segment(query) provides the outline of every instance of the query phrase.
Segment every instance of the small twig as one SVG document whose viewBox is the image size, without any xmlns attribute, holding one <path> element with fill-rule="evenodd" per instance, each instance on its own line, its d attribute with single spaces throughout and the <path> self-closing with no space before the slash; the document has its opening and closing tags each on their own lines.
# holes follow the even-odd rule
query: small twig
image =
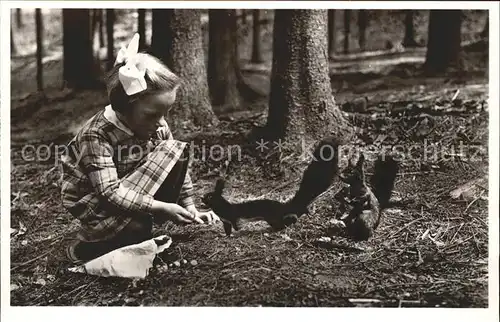
<svg viewBox="0 0 500 322">
<path fill-rule="evenodd" d="M 444 247 L 442 251 L 444 251 L 456 246 L 460 245 L 473 238 L 474 237 L 476 236 L 474 235 L 472 236 L 467 238 L 455 244 L 451 244 L 445 247 Z"/>
<path fill-rule="evenodd" d="M 394 233 L 388 236 L 387 239 L 389 239 L 395 236 L 400 232 L 404 230 L 410 226 L 411 225 L 423 219 L 424 219 L 424 217 L 420 217 L 410 222 L 398 230 Z"/>
<path fill-rule="evenodd" d="M 11 272 L 19 268 L 20 267 L 25 266 L 34 262 L 43 257 L 47 255 L 53 251 L 54 250 L 50 249 L 49 250 L 38 256 L 32 259 L 25 262 L 21 263 L 18 265 L 12 268 L 11 267 Z"/>
<path fill-rule="evenodd" d="M 421 175 L 425 174 L 429 174 L 434 172 L 438 172 L 436 171 L 418 171 L 416 172 L 403 172 L 396 175 L 399 176 L 405 176 L 412 175 L 423 174 Z"/>
<path fill-rule="evenodd" d="M 452 244 L 457 234 L 464 225 L 466 223 L 461 223 L 459 228 L 457 230 L 452 237 L 451 241 L 450 239 L 450 244 Z"/>
<path fill-rule="evenodd" d="M 89 286 L 94 283 L 97 279 L 97 277 L 95 280 L 88 284 L 84 284 L 72 290 L 68 293 L 60 295 L 57 299 L 58 300 L 62 298 L 62 297 L 66 297 L 84 288 Z"/>
<path fill-rule="evenodd" d="M 225 268 L 234 264 L 241 262 L 252 260 L 258 259 L 260 257 L 253 257 L 251 258 L 246 258 L 238 260 L 228 263 L 224 264 L 223 267 L 224 268 Z"/>
<path fill-rule="evenodd" d="M 476 198 L 468 205 L 464 211 L 464 213 L 467 212 L 468 209 L 477 201 L 483 196 L 484 192 L 483 190 L 480 195 Z"/>
<path fill-rule="evenodd" d="M 76 298 L 82 294 L 82 292 L 84 296 L 88 290 L 89 287 L 96 282 L 99 277 L 96 277 L 92 282 L 86 285 L 84 286 L 86 287 L 81 288 L 80 292 L 77 293 L 73 298 L 74 298 L 72 304 L 73 305 L 74 305 Z"/>
<path fill-rule="evenodd" d="M 266 267 L 257 267 L 259 268 L 254 268 L 247 270 L 239 272 L 238 273 L 234 275 L 234 277 L 245 273 L 259 270 L 264 270 L 268 272 L 271 272 L 272 270 Z"/>
<path fill-rule="evenodd" d="M 214 252 L 214 253 L 207 257 L 207 259 L 210 259 L 220 252 L 221 250 L 220 249 Z"/>
<path fill-rule="evenodd" d="M 178 244 L 177 249 L 179 250 L 180 256 L 181 261 L 183 258 L 183 254 L 181 249 L 179 245 Z"/>
</svg>

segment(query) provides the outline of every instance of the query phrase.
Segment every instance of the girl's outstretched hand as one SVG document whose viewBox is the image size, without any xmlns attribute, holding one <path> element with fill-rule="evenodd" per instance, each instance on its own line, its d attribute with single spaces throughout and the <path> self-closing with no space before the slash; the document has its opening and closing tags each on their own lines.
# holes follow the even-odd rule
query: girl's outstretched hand
<svg viewBox="0 0 500 322">
<path fill-rule="evenodd" d="M 188 206 L 186 209 L 191 213 L 198 219 L 199 219 L 203 222 L 201 223 L 212 224 L 220 221 L 220 218 L 212 211 L 202 212 L 198 211 L 194 205 L 192 206 Z"/>
<path fill-rule="evenodd" d="M 160 202 L 155 200 L 153 203 L 153 209 L 154 215 L 160 219 L 169 220 L 175 223 L 180 224 L 187 224 L 195 222 L 203 224 L 204 222 L 194 214 L 186 209 L 174 203 L 170 203 Z"/>
<path fill-rule="evenodd" d="M 209 211 L 205 212 L 198 212 L 197 217 L 201 219 L 208 224 L 211 224 L 216 223 L 220 221 L 220 218 L 212 211 Z"/>
</svg>

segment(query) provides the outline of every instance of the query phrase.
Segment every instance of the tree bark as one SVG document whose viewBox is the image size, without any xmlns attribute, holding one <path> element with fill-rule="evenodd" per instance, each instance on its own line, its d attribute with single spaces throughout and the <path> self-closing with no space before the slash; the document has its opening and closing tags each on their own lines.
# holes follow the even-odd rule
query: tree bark
<svg viewBox="0 0 500 322">
<path fill-rule="evenodd" d="M 405 10 L 405 17 L 404 21 L 405 27 L 405 32 L 404 39 L 402 43 L 403 46 L 407 48 L 416 47 L 417 43 L 415 39 L 415 34 L 413 22 L 414 11 L 412 10 Z"/>
<path fill-rule="evenodd" d="M 328 12 L 328 47 L 329 57 L 332 58 L 335 56 L 336 39 L 335 18 L 335 10 L 333 9 L 329 9 Z"/>
<path fill-rule="evenodd" d="M 450 66 L 459 66 L 461 53 L 461 24 L 462 14 L 460 10 L 431 10 L 430 14 L 429 23 L 428 40 L 426 58 L 424 65 L 424 70 L 429 74 L 440 73 L 445 72 Z"/>
<path fill-rule="evenodd" d="M 276 139 L 285 139 L 286 141 L 298 143 L 302 140 L 316 140 L 328 135 L 335 135 L 340 138 L 349 132 L 349 128 L 338 107 L 335 102 L 330 85 L 327 37 L 327 10 L 275 10 L 273 45 L 273 55 L 271 81 L 271 90 L 269 102 L 269 112 L 266 132 L 269 138 Z"/>
<path fill-rule="evenodd" d="M 138 33 L 140 37 L 139 40 L 139 50 L 144 50 L 146 46 L 146 28 L 145 23 L 146 9 L 138 9 Z"/>
<path fill-rule="evenodd" d="M 240 104 L 240 95 L 237 87 L 238 83 L 237 70 L 237 21 L 234 9 L 209 9 L 209 33 L 208 84 L 213 106 L 222 107 L 238 107 Z"/>
<path fill-rule="evenodd" d="M 76 89 L 83 89 L 94 88 L 97 84 L 97 77 L 95 70 L 92 46 L 90 16 L 89 9 L 63 9 L 63 76 L 67 86 Z"/>
<path fill-rule="evenodd" d="M 217 124 L 218 121 L 213 112 L 210 100 L 207 79 L 207 71 L 205 63 L 203 45 L 203 38 L 201 26 L 201 10 L 197 9 L 164 9 L 164 25 L 161 32 L 165 34 L 162 45 L 167 49 L 165 55 L 161 55 L 167 66 L 182 79 L 182 84 L 178 91 L 176 102 L 169 112 L 169 123 L 174 124 L 173 128 L 180 130 L 189 124 L 202 127 L 209 127 Z M 160 26 L 159 22 L 156 27 Z"/>
<path fill-rule="evenodd" d="M 241 14 L 242 24 L 244 24 L 244 25 L 248 23 L 248 12 L 246 12 L 250 10 L 242 9 L 241 10 Z"/>
<path fill-rule="evenodd" d="M 114 28 L 115 16 L 114 9 L 106 9 L 106 19 L 107 41 L 107 69 L 108 71 L 112 69 L 115 61 L 114 52 Z"/>
<path fill-rule="evenodd" d="M 344 54 L 348 54 L 349 50 L 349 44 L 350 30 L 351 10 L 346 9 L 345 11 L 344 9 L 344 41 L 343 46 Z"/>
<path fill-rule="evenodd" d="M 488 16 L 484 27 L 480 35 L 483 38 L 488 38 L 489 36 L 489 16 Z"/>
<path fill-rule="evenodd" d="M 18 52 L 17 47 L 14 40 L 13 30 L 11 27 L 10 34 L 10 47 L 11 55 L 17 55 Z"/>
<path fill-rule="evenodd" d="M 263 62 L 261 50 L 260 35 L 261 31 L 260 16 L 260 10 L 255 8 L 252 12 L 253 19 L 252 20 L 253 25 L 252 50 L 251 62 L 254 63 L 261 63 Z"/>
<path fill-rule="evenodd" d="M 41 9 L 35 9 L 36 36 L 36 42 L 37 46 L 36 53 L 37 75 L 37 88 L 38 92 L 43 92 L 43 65 L 42 61 L 43 55 L 43 25 L 42 18 Z"/>
<path fill-rule="evenodd" d="M 91 9 L 92 17 L 92 25 L 91 32 L 92 42 L 93 42 L 96 30 L 98 27 L 98 36 L 99 48 L 105 47 L 104 46 L 103 32 L 102 23 L 102 9 Z"/>
<path fill-rule="evenodd" d="M 367 11 L 365 10 L 358 10 L 358 28 L 359 36 L 358 43 L 361 50 L 362 51 L 364 51 L 366 46 L 366 30 L 368 23 L 368 18 Z"/>
<path fill-rule="evenodd" d="M 99 40 L 100 48 L 102 48 L 105 46 L 103 26 L 103 9 L 99 9 L 99 22 L 98 20 L 99 26 Z"/>
<path fill-rule="evenodd" d="M 167 53 L 169 49 L 168 44 L 168 35 L 166 26 L 169 22 L 168 20 L 170 15 L 166 9 L 152 9 L 152 25 L 151 48 L 151 53 L 165 62 L 167 58 Z"/>
<path fill-rule="evenodd" d="M 21 9 L 17 8 L 16 11 L 16 24 L 18 28 L 22 28 L 23 27 L 22 14 Z"/>
</svg>

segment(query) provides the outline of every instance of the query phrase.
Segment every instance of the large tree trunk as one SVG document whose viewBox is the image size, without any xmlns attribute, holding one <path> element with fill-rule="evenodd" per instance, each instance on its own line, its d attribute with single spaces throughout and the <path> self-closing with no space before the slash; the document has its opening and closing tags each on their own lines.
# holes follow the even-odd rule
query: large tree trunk
<svg viewBox="0 0 500 322">
<path fill-rule="evenodd" d="M 97 76 L 95 70 L 92 46 L 90 16 L 89 9 L 63 9 L 63 54 L 64 58 L 63 69 L 63 77 L 68 87 L 78 89 L 83 89 L 94 88 L 97 84 Z"/>
<path fill-rule="evenodd" d="M 166 50 L 165 55 L 161 55 L 167 66 L 183 80 L 177 96 L 176 102 L 170 111 L 169 122 L 173 124 L 173 128 L 180 130 L 182 126 L 190 123 L 196 126 L 206 127 L 216 125 L 218 121 L 213 112 L 210 102 L 207 80 L 207 75 L 203 47 L 203 38 L 201 26 L 201 10 L 195 9 L 163 9 L 165 18 L 163 27 L 166 37 L 162 39 Z"/>
<path fill-rule="evenodd" d="M 335 10 L 333 9 L 329 9 L 328 12 L 328 47 L 329 57 L 332 58 L 335 56 L 336 39 L 335 34 L 336 36 L 335 21 Z"/>
<path fill-rule="evenodd" d="M 362 51 L 366 50 L 365 49 L 366 43 L 366 30 L 368 23 L 368 18 L 367 11 L 365 10 L 358 10 L 358 32 L 359 34 L 358 43 L 361 50 Z"/>
<path fill-rule="evenodd" d="M 36 36 L 36 42 L 37 46 L 36 51 L 37 76 L 37 88 L 38 92 L 43 92 L 43 65 L 42 61 L 43 55 L 43 25 L 42 18 L 41 9 L 37 8 L 39 9 L 35 9 Z"/>
<path fill-rule="evenodd" d="M 208 75 L 208 84 L 213 106 L 224 107 L 222 106 L 233 107 L 238 107 L 240 104 L 240 95 L 237 87 L 238 83 L 237 70 L 237 26 L 236 13 L 234 9 L 209 9 L 209 30 Z"/>
<path fill-rule="evenodd" d="M 351 15 L 351 10 L 347 9 L 345 10 L 344 11 L 344 39 L 343 46 L 344 54 L 348 54 L 349 50 L 350 27 Z"/>
<path fill-rule="evenodd" d="M 428 41 L 426 57 L 424 68 L 427 73 L 440 73 L 445 72 L 451 66 L 456 66 L 460 63 L 461 43 L 461 26 L 462 12 L 459 10 L 430 10 Z"/>
<path fill-rule="evenodd" d="M 106 19 L 107 41 L 107 69 L 108 71 L 112 69 L 115 60 L 114 55 L 114 26 L 115 16 L 114 9 L 106 9 Z"/>
<path fill-rule="evenodd" d="M 252 20 L 253 25 L 252 44 L 252 51 L 251 62 L 254 63 L 261 63 L 263 62 L 261 50 L 260 33 L 261 33 L 260 14 L 260 10 L 255 8 L 252 12 L 253 19 Z"/>
<path fill-rule="evenodd" d="M 146 30 L 145 21 L 146 9 L 138 9 L 138 33 L 140 37 L 139 40 L 139 50 L 144 50 L 146 46 Z"/>
<path fill-rule="evenodd" d="M 405 17 L 404 22 L 405 26 L 405 30 L 404 41 L 403 39 L 402 45 L 407 48 L 413 47 L 417 47 L 417 43 L 415 39 L 415 34 L 413 22 L 414 11 L 412 10 L 405 10 Z"/>
<path fill-rule="evenodd" d="M 305 141 L 316 140 L 328 135 L 335 135 L 341 139 L 349 132 L 349 128 L 338 107 L 332 95 L 329 73 L 327 37 L 327 10 L 276 10 L 274 20 L 273 55 L 271 81 L 271 90 L 269 104 L 269 112 L 266 131 L 270 138 L 277 139 L 298 143 Z"/>
</svg>

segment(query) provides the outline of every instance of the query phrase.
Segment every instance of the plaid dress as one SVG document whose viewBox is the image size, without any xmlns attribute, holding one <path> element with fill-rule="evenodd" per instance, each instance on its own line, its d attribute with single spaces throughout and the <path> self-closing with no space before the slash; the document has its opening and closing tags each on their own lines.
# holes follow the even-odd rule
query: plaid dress
<svg viewBox="0 0 500 322">
<path fill-rule="evenodd" d="M 105 110 L 99 112 L 89 120 L 69 143 L 67 152 L 62 158 L 62 189 L 61 197 L 63 206 L 76 218 L 80 221 L 82 228 L 77 237 L 84 241 L 95 241 L 106 240 L 114 236 L 130 222 L 133 216 L 146 216 L 150 215 L 154 195 L 187 147 L 187 143 L 174 140 L 166 122 L 163 117 L 156 132 L 157 137 L 149 140 L 141 140 L 134 136 L 131 130 L 119 121 L 111 107 L 107 106 Z M 189 174 L 187 174 L 179 198 L 179 205 L 186 207 L 193 204 L 192 196 L 193 188 Z"/>
</svg>

